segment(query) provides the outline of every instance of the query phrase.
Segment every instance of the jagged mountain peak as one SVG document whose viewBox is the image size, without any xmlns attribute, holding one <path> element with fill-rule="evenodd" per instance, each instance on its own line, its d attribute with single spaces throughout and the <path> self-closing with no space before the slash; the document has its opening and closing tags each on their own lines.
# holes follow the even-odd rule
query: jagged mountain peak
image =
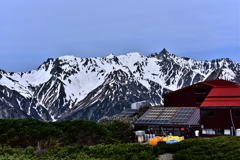
<svg viewBox="0 0 240 160">
<path fill-rule="evenodd" d="M 163 50 L 159 53 L 164 54 L 170 53 L 165 49 L 167 48 L 163 48 Z"/>
<path fill-rule="evenodd" d="M 110 53 L 110 54 L 105 57 L 105 58 L 109 58 L 110 59 L 116 57 L 113 53 Z"/>
<path fill-rule="evenodd" d="M 160 60 L 164 59 L 168 59 L 177 57 L 177 56 L 169 52 L 164 48 L 161 52 L 155 53 L 150 54 L 148 57 L 154 57 Z"/>
<path fill-rule="evenodd" d="M 240 81 L 239 63 L 233 62 L 229 59 L 221 59 L 209 61 L 197 61 L 193 59 L 185 57 L 179 57 L 170 53 L 164 48 L 161 52 L 152 54 L 148 56 L 144 56 L 137 52 L 116 56 L 110 53 L 107 57 L 80 58 L 73 56 L 64 56 L 56 58 L 50 58 L 42 64 L 35 70 L 28 72 L 18 72 L 20 73 L 7 72 L 0 70 L 0 86 L 3 88 L 0 91 L 0 101 L 0 108 L 7 111 L 4 118 L 14 118 L 21 117 L 20 115 L 12 116 L 16 114 L 7 109 L 16 105 L 19 112 L 21 110 L 21 116 L 28 116 L 46 121 L 55 121 L 65 119 L 74 119 L 79 118 L 96 120 L 104 116 L 119 113 L 127 105 L 137 101 L 149 99 L 151 104 L 158 105 L 162 104 L 162 99 L 161 95 L 172 90 L 175 90 L 208 79 L 224 79 L 237 82 Z"/>
</svg>

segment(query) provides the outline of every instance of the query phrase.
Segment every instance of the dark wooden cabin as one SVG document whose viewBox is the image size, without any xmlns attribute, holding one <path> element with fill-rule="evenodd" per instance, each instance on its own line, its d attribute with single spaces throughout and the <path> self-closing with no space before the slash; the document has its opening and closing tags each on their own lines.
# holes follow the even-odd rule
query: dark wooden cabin
<svg viewBox="0 0 240 160">
<path fill-rule="evenodd" d="M 169 93 L 162 96 L 164 99 L 164 106 L 167 107 L 199 107 L 213 87 L 226 86 L 237 86 L 238 84 L 236 83 L 224 80 L 213 80 L 211 81 L 206 81 L 198 83 Z"/>
</svg>

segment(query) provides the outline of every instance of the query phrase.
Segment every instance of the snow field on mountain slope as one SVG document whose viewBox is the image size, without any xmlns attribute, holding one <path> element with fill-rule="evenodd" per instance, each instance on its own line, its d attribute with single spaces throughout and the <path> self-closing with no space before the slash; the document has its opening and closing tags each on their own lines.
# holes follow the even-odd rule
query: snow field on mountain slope
<svg viewBox="0 0 240 160">
<path fill-rule="evenodd" d="M 135 80 L 137 80 L 143 85 L 147 88 L 148 88 L 149 90 L 150 86 L 147 80 L 148 79 L 154 81 L 156 81 L 157 80 L 154 80 L 153 75 L 152 73 L 154 72 L 158 73 L 159 71 L 156 69 L 158 68 L 153 58 L 150 60 L 149 58 L 148 62 L 146 57 L 142 55 L 137 52 L 132 52 L 134 53 L 129 53 L 125 55 L 122 55 L 118 56 L 119 61 L 125 66 L 129 66 L 128 67 L 134 75 L 136 78 Z M 143 65 L 139 66 L 143 69 L 143 73 L 134 72 L 136 71 L 138 66 L 136 65 L 134 66 L 135 62 L 136 63 L 144 64 L 147 63 L 147 66 Z M 140 74 L 143 74 L 143 78 L 142 79 L 138 79 L 137 77 L 140 77 Z M 157 83 L 159 83 L 158 81 Z"/>
<path fill-rule="evenodd" d="M 11 89 L 12 88 L 16 85 L 16 82 L 15 82 L 8 78 L 4 75 L 3 75 L 1 79 L 1 84 Z"/>
<path fill-rule="evenodd" d="M 156 63 L 161 61 L 155 58 L 148 58 L 147 65 L 148 66 L 144 66 L 143 71 L 144 69 L 144 78 L 147 79 L 148 79 L 157 83 L 161 85 L 164 85 L 164 77 L 160 76 L 162 73 L 160 71 L 160 67 L 162 66 L 156 65 L 158 64 Z"/>
<path fill-rule="evenodd" d="M 72 70 L 72 68 L 76 66 L 76 67 L 78 66 L 78 62 L 76 57 L 69 55 L 65 56 L 63 56 L 58 58 L 60 61 L 61 68 L 66 72 L 68 72 Z"/>
<path fill-rule="evenodd" d="M 38 85 L 46 82 L 50 79 L 52 75 L 50 73 L 51 70 L 50 69 L 52 68 L 52 64 L 50 64 L 49 68 L 51 68 L 47 70 L 46 71 L 44 67 L 39 69 L 40 70 L 34 70 L 29 73 L 24 73 L 21 78 L 20 74 L 19 76 L 13 77 L 13 78 L 18 80 L 21 84 L 25 86 L 29 85 L 29 84 L 33 86 L 37 86 Z M 15 73 L 14 75 L 16 75 Z"/>
<path fill-rule="evenodd" d="M 143 64 L 148 64 L 139 66 L 143 69 L 143 72 L 140 74 L 144 75 L 142 79 L 138 79 L 139 82 L 147 88 L 151 87 L 150 86 L 148 82 L 146 80 L 148 79 L 157 83 L 164 86 L 166 85 L 165 82 L 165 77 L 169 75 L 162 75 L 164 74 L 160 73 L 160 69 L 162 66 L 157 65 L 157 61 L 158 62 L 162 61 L 155 58 L 148 58 L 136 52 L 132 53 L 129 53 L 125 55 L 123 55 L 117 56 L 120 62 L 124 65 L 128 66 L 128 67 L 134 75 L 135 77 L 139 77 L 141 75 L 137 72 L 135 72 L 138 66 L 134 66 L 134 64 L 138 62 L 138 63 Z M 166 86 L 168 89 L 173 90 L 177 88 L 176 84 L 174 84 L 170 86 Z"/>
<path fill-rule="evenodd" d="M 156 63 L 163 61 L 154 57 L 148 58 L 136 52 L 132 52 L 125 55 L 117 56 L 118 61 L 114 60 L 115 56 L 111 54 L 105 57 L 91 58 L 79 58 L 72 56 L 63 56 L 58 58 L 60 63 L 61 68 L 67 73 L 76 70 L 74 73 L 64 80 L 63 79 L 63 74 L 59 77 L 61 81 L 63 81 L 67 96 L 67 100 L 68 99 L 76 100 L 75 99 L 81 100 L 90 92 L 97 87 L 103 83 L 107 75 L 114 71 L 119 70 L 123 71 L 130 76 L 129 70 L 134 76 L 133 79 L 137 80 L 147 88 L 150 88 L 148 81 L 149 80 L 153 81 L 171 90 L 175 90 L 180 88 L 182 86 L 177 86 L 178 82 L 186 72 L 184 72 L 185 68 L 193 71 L 192 80 L 198 73 L 203 76 L 208 77 L 213 71 L 212 67 L 224 66 L 228 66 L 229 64 L 226 60 L 204 61 L 198 61 L 191 59 L 186 59 L 170 54 L 170 57 L 167 59 L 171 58 L 173 63 L 175 63 L 182 68 L 175 73 L 170 73 L 173 68 L 169 68 L 167 72 L 172 74 L 168 74 L 161 72 L 162 67 L 163 68 L 167 66 L 160 66 Z M 18 91 L 22 95 L 26 97 L 32 96 L 31 90 L 28 89 L 29 86 L 37 86 L 48 81 L 53 75 L 50 73 L 53 68 L 53 63 L 56 59 L 48 62 L 48 69 L 46 69 L 45 63 L 41 65 L 39 69 L 29 72 L 19 73 L 15 73 L 11 75 L 7 72 L 7 76 L 11 78 L 9 80 L 4 73 L 1 82 L 1 83 L 11 89 Z M 229 69 L 223 69 L 223 74 L 221 75 L 223 79 L 232 79 L 236 75 Z M 166 86 L 166 82 L 169 78 L 170 81 L 170 85 Z M 88 60 L 90 61 L 86 66 L 82 65 Z M 172 63 L 169 67 L 173 67 Z M 11 80 L 16 80 L 15 82 Z M 137 70 L 139 66 L 139 70 Z"/>
<path fill-rule="evenodd" d="M 79 58 L 78 61 L 78 65 L 81 66 L 80 71 L 76 74 L 71 75 L 68 79 L 72 80 L 71 81 L 70 83 L 67 79 L 65 82 L 65 89 L 67 97 L 67 99 L 70 99 L 80 101 L 86 97 L 88 93 L 95 89 L 96 88 L 104 82 L 105 76 L 114 70 L 116 70 L 120 69 L 124 71 L 128 72 L 128 70 L 120 65 L 112 64 L 106 62 L 99 58 L 91 58 L 91 59 L 94 64 L 87 65 L 85 68 L 83 64 L 84 64 L 86 59 L 82 62 Z M 104 73 L 99 73 L 103 70 L 104 68 Z M 93 69 L 96 71 L 91 71 Z"/>
<path fill-rule="evenodd" d="M 20 93 L 23 96 L 27 98 L 27 97 L 31 97 L 33 93 L 30 92 L 32 91 L 28 89 L 28 87 L 35 86 L 47 82 L 51 77 L 50 71 L 48 69 L 46 72 L 44 67 L 42 67 L 38 70 L 34 70 L 30 72 L 23 72 L 22 76 L 20 73 L 15 73 L 11 75 L 9 73 L 7 76 L 16 81 L 18 82 L 13 82 L 13 81 L 7 78 L 8 79 L 1 79 L 2 84 L 6 86 L 11 89 L 13 89 Z"/>
<path fill-rule="evenodd" d="M 31 97 L 31 93 L 29 92 L 28 88 L 21 84 L 17 81 L 13 81 L 5 76 L 4 74 L 1 79 L 1 84 L 5 86 L 10 89 L 12 89 L 20 93 L 22 96 L 27 97 Z M 14 79 L 11 77 L 10 77 L 10 78 Z"/>
<path fill-rule="evenodd" d="M 225 68 L 220 76 L 221 79 L 229 80 L 234 79 L 235 75 L 236 76 L 234 72 L 231 70 L 227 68 Z"/>
<path fill-rule="evenodd" d="M 68 78 L 71 79 L 71 83 L 70 83 L 67 81 L 65 81 L 65 90 L 67 98 L 67 99 L 71 99 L 73 100 L 78 99 L 78 101 L 79 101 L 86 97 L 86 95 L 101 84 L 103 83 L 103 79 L 99 79 L 99 78 L 95 76 L 91 76 L 89 73 L 81 72 L 81 73 L 73 75 L 72 75 Z"/>
<path fill-rule="evenodd" d="M 117 56 L 119 60 L 123 65 L 124 66 L 128 66 L 131 71 L 135 71 L 136 69 L 137 68 L 133 65 L 137 62 L 141 62 L 144 61 L 146 57 L 137 52 L 133 52 L 131 53 L 127 53 L 129 54 Z"/>
</svg>

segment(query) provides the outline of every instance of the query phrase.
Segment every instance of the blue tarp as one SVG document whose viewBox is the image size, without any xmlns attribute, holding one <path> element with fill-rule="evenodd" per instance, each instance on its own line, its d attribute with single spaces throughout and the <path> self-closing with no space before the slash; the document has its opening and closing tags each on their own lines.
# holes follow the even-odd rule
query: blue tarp
<svg viewBox="0 0 240 160">
<path fill-rule="evenodd" d="M 178 140 L 171 139 L 173 140 L 166 141 L 166 144 L 172 144 L 178 142 Z"/>
</svg>

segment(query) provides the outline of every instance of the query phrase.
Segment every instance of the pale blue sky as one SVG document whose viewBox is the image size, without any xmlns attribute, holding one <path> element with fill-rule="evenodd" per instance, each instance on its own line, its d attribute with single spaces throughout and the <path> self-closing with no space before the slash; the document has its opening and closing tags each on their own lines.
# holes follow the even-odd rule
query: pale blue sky
<svg viewBox="0 0 240 160">
<path fill-rule="evenodd" d="M 49 58 L 56 58 L 65 55 L 73 55 L 77 57 L 102 57 L 112 53 L 116 55 L 125 54 L 131 52 L 138 52 L 146 56 L 152 53 L 159 52 L 164 48 L 180 57 L 186 56 L 198 60 L 209 60 L 221 58 L 229 58 L 236 62 L 240 62 L 240 4 L 239 0 L 168 0 L 87 0 L 0 0 L 0 69 L 7 71 L 20 72 L 34 70 L 45 61 Z"/>
</svg>

